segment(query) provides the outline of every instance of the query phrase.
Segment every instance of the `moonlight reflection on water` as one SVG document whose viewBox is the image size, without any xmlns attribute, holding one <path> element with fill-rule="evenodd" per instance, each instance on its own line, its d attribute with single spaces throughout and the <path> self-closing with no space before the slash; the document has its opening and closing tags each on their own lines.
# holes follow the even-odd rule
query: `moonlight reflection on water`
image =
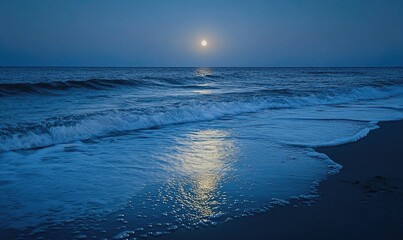
<svg viewBox="0 0 403 240">
<path fill-rule="evenodd" d="M 233 141 L 228 139 L 230 133 L 220 130 L 206 130 L 194 132 L 188 135 L 186 139 L 180 139 L 176 148 L 176 154 L 171 156 L 176 163 L 175 171 L 180 174 L 180 176 L 170 180 L 168 186 L 166 194 L 173 196 L 175 213 L 178 210 L 177 216 L 192 221 L 197 221 L 220 214 L 219 206 L 226 203 L 226 192 L 220 191 L 221 185 L 224 181 L 227 172 L 231 170 L 232 165 L 236 160 L 236 147 Z"/>
</svg>

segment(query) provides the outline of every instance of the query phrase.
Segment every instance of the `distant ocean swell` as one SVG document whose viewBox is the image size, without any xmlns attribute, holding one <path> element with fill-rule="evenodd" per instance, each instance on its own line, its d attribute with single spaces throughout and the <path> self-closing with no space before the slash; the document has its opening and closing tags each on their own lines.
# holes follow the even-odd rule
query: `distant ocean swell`
<svg viewBox="0 0 403 240">
<path fill-rule="evenodd" d="M 63 80 L 38 79 L 31 82 L 26 82 L 12 81 L 7 78 L 0 79 L 0 97 L 29 94 L 47 95 L 58 94 L 71 89 L 94 90 L 105 90 L 125 87 L 136 88 L 149 87 L 147 88 L 166 87 L 195 88 L 213 88 L 208 83 L 218 83 L 224 79 L 233 79 L 235 84 L 242 76 L 237 73 L 225 74 L 227 75 L 214 74 L 175 76 L 154 76 L 150 75 L 131 77 L 124 76 L 120 78 L 118 77 L 99 77 L 85 79 L 81 79 L 77 75 L 77 79 Z M 346 72 L 318 71 L 310 71 L 303 73 L 306 78 L 310 78 L 330 76 L 336 76 L 340 75 L 346 77 L 350 75 L 361 75 L 364 73 L 358 72 Z M 382 87 L 386 85 L 394 85 L 395 81 L 380 80 L 382 81 L 373 81 L 370 86 L 375 87 Z M 266 82 L 253 82 L 256 86 L 260 85 L 265 86 Z M 280 75 L 280 78 L 287 77 Z"/>
<path fill-rule="evenodd" d="M 137 86 L 146 85 L 148 81 L 140 80 L 115 80 L 93 79 L 84 80 L 77 81 L 73 80 L 67 81 L 45 82 L 29 83 L 6 83 L 0 84 L 0 96 L 19 95 L 26 93 L 44 94 L 42 95 L 50 94 L 54 91 L 58 91 L 77 88 L 91 89 L 95 89 L 95 90 L 111 88 L 121 86 Z"/>
<path fill-rule="evenodd" d="M 105 136 L 110 134 L 175 124 L 211 120 L 227 116 L 233 116 L 244 113 L 255 112 L 265 109 L 284 108 L 288 108 L 328 104 L 333 104 L 348 103 L 361 100 L 381 99 L 403 94 L 403 89 L 401 86 L 391 86 L 383 88 L 363 87 L 343 92 L 335 93 L 330 92 L 322 94 L 289 97 L 281 96 L 272 96 L 238 99 L 230 101 L 212 102 L 202 102 L 190 103 L 181 108 L 175 107 L 169 107 L 164 110 L 158 111 L 151 114 L 146 112 L 115 111 L 98 115 L 94 114 L 87 116 L 80 116 L 75 119 L 71 116 L 67 116 L 56 121 L 36 123 L 30 123 L 22 125 L 10 126 L 3 126 L 0 130 L 0 151 L 5 151 L 43 147 L 56 144 Z"/>
<path fill-rule="evenodd" d="M 51 94 L 58 93 L 65 90 L 74 89 L 102 90 L 120 87 L 146 87 L 169 86 L 173 86 L 178 85 L 186 87 L 186 84 L 191 84 L 200 79 L 203 78 L 203 80 L 209 79 L 213 80 L 222 77 L 218 76 L 209 75 L 202 77 L 196 76 L 189 78 L 183 78 L 155 77 L 150 77 L 146 76 L 138 79 L 99 79 L 77 80 L 60 81 L 40 82 L 3 83 L 0 83 L 0 97 L 15 95 L 32 94 L 46 95 Z M 197 85 L 189 85 L 192 86 L 197 87 Z"/>
</svg>

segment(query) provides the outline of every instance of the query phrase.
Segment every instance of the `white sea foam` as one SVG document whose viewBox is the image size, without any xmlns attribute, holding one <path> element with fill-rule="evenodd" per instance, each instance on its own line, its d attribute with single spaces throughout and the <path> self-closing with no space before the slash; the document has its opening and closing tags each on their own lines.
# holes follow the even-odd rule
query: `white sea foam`
<svg viewBox="0 0 403 240">
<path fill-rule="evenodd" d="M 380 127 L 376 125 L 374 125 L 363 129 L 356 133 L 351 136 L 348 136 L 343 138 L 332 140 L 321 142 L 314 143 L 300 142 L 291 142 L 283 141 L 283 143 L 296 146 L 311 147 L 320 147 L 335 146 L 357 141 L 363 138 L 368 135 L 368 133 L 372 130 L 378 129 Z"/>
<path fill-rule="evenodd" d="M 123 113 L 114 111 L 108 114 L 89 117 L 72 124 L 63 125 L 63 122 L 55 126 L 46 127 L 46 124 L 42 127 L 46 131 L 37 131 L 19 132 L 11 134 L 3 134 L 0 138 L 0 151 L 14 150 L 41 147 L 78 140 L 83 140 L 107 135 L 112 133 L 157 127 L 173 124 L 211 120 L 226 116 L 238 115 L 243 113 L 254 112 L 264 109 L 283 108 L 289 108 L 318 105 L 348 103 L 361 100 L 376 99 L 381 99 L 398 95 L 403 95 L 403 88 L 399 87 L 392 87 L 383 89 L 379 89 L 370 87 L 363 87 L 358 89 L 354 89 L 348 92 L 336 95 L 322 94 L 314 96 L 292 97 L 273 97 L 255 98 L 247 100 L 227 102 L 207 103 L 192 103 L 180 108 L 174 107 L 163 111 L 151 113 Z"/>
</svg>

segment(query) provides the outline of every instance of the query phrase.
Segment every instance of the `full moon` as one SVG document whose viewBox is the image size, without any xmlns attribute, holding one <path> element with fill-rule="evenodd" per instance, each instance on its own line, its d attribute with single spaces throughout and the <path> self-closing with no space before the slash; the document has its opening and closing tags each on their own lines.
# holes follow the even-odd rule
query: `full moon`
<svg viewBox="0 0 403 240">
<path fill-rule="evenodd" d="M 201 43 L 201 45 L 204 46 L 202 47 L 207 46 L 207 41 L 206 40 L 202 40 Z"/>
</svg>

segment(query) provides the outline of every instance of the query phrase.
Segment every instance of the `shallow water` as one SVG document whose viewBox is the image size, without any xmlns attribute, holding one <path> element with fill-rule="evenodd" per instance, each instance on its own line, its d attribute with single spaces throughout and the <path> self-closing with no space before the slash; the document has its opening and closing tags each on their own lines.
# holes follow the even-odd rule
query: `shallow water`
<svg viewBox="0 0 403 240">
<path fill-rule="evenodd" d="M 96 238 L 109 237 L 122 238 L 164 234 L 177 229 L 214 225 L 234 218 L 263 212 L 297 197 L 310 204 L 317 196 L 314 187 L 328 175 L 336 173 L 341 167 L 326 156 L 315 152 L 311 147 L 342 144 L 363 138 L 380 121 L 403 119 L 403 69 L 397 68 L 202 68 L 0 68 L 0 192 L 0 228 L 1 235 L 26 237 L 53 236 L 62 228 L 64 236 Z"/>
</svg>

